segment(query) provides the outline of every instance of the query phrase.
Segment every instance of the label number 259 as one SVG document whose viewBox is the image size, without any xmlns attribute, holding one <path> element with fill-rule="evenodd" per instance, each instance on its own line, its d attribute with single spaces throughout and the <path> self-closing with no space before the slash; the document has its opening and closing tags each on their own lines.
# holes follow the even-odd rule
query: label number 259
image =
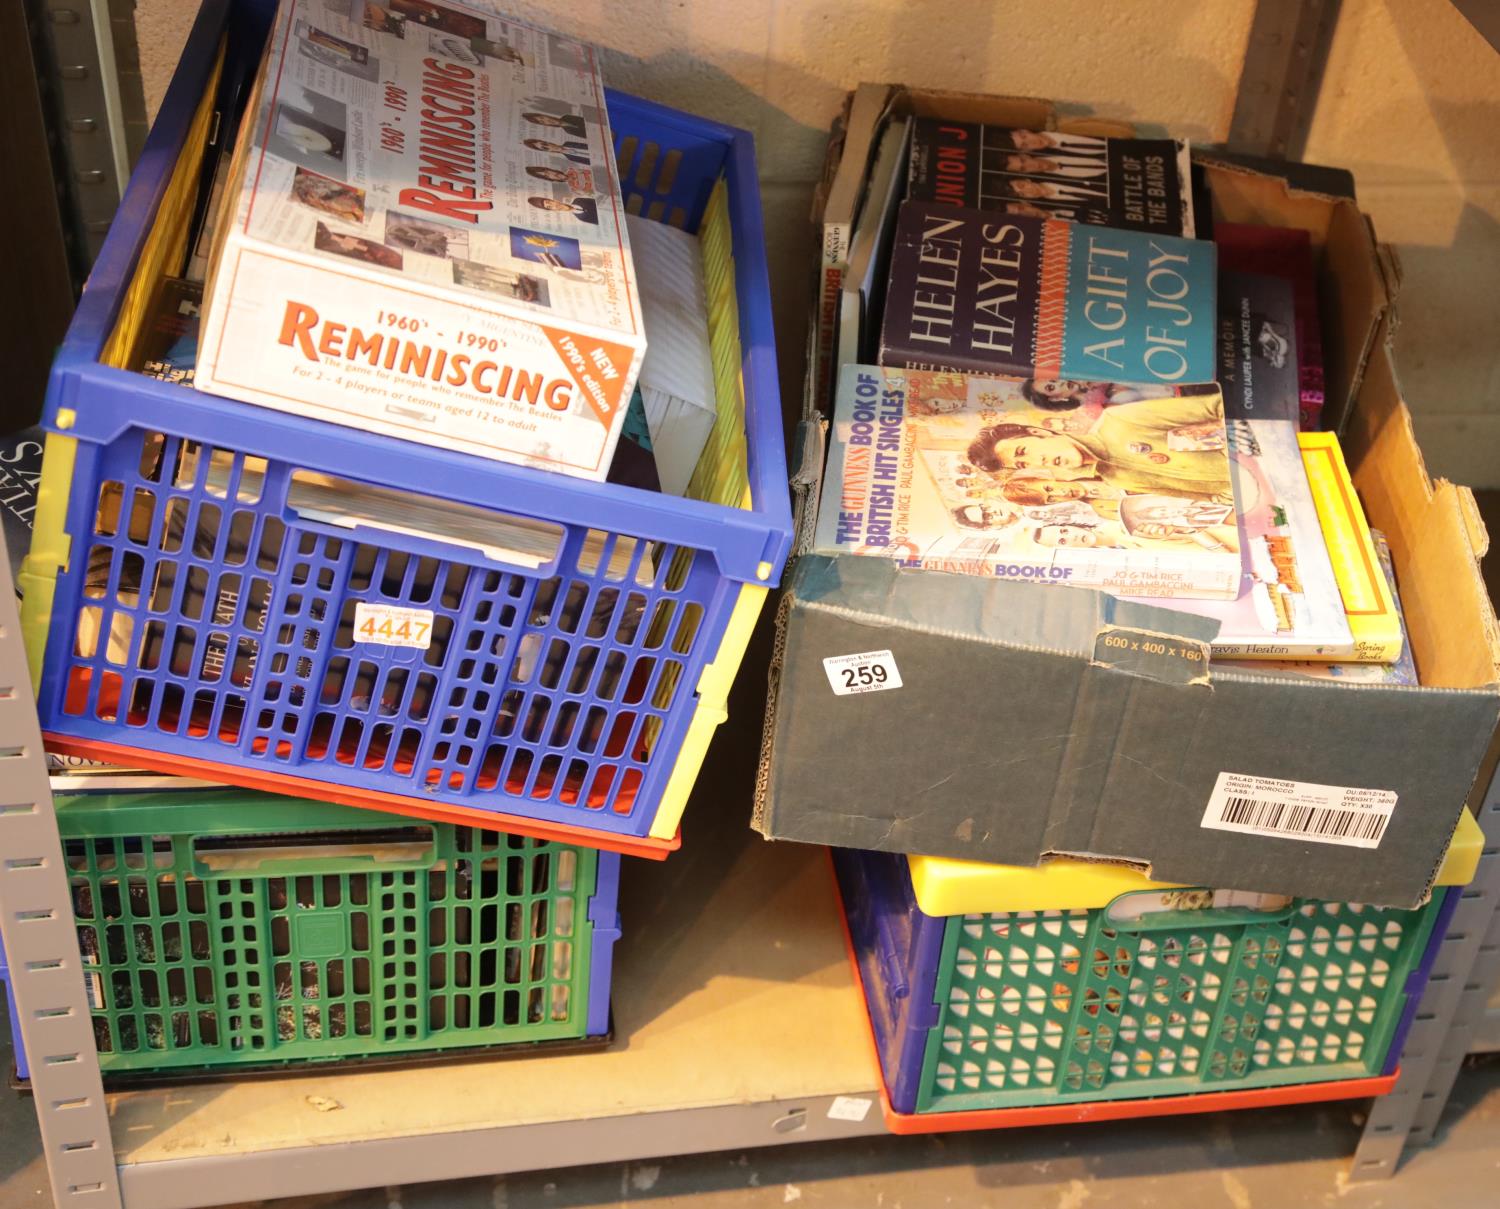
<svg viewBox="0 0 1500 1209">
<path fill-rule="evenodd" d="M 865 664 L 839 669 L 842 675 L 845 688 L 852 690 L 858 688 L 885 684 L 888 679 L 888 674 L 884 666 L 877 664 L 872 665 Z"/>
</svg>

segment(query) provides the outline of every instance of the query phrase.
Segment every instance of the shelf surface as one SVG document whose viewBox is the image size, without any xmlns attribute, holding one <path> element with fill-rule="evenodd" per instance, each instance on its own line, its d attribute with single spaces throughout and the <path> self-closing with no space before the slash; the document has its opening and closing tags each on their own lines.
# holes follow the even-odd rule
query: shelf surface
<svg viewBox="0 0 1500 1209">
<path fill-rule="evenodd" d="M 786 1105 L 776 1132 L 831 1136 L 796 1119 L 825 1097 L 856 1096 L 873 1102 L 863 1122 L 840 1121 L 834 1136 L 880 1131 L 875 1074 L 862 1007 L 845 955 L 829 864 L 821 848 L 766 842 L 750 832 L 740 811 L 726 811 L 718 823 L 701 803 L 690 843 L 666 863 L 626 860 L 622 876 L 623 937 L 617 949 L 614 989 L 616 1042 L 607 1052 L 547 1058 L 449 1064 L 415 1069 L 305 1074 L 294 1077 L 120 1092 L 110 1096 L 115 1146 L 128 1193 L 131 1170 L 196 1160 L 267 1158 L 320 1147 L 369 1148 L 403 1139 L 436 1140 L 436 1135 L 518 1130 L 534 1138 L 531 1127 L 692 1110 Z M 496 1156 L 476 1172 L 525 1167 Z M 672 1138 L 663 1136 L 658 1154 L 677 1150 Z M 796 1139 L 766 1134 L 765 1142 Z"/>
</svg>

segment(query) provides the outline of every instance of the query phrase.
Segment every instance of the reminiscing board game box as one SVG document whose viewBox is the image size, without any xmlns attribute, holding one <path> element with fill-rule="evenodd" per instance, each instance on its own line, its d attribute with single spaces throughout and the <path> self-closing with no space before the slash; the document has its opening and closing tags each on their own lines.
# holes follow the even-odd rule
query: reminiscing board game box
<svg viewBox="0 0 1500 1209">
<path fill-rule="evenodd" d="M 231 398 L 394 436 L 595 479 L 605 478 L 646 343 L 599 74 L 593 49 L 457 0 L 283 0 L 239 135 L 209 268 L 196 386 Z"/>
</svg>

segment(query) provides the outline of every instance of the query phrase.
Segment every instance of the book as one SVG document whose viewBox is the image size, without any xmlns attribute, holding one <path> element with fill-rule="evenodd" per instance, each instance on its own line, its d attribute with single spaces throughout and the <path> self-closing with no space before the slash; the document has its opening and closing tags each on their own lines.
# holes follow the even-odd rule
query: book
<svg viewBox="0 0 1500 1209">
<path fill-rule="evenodd" d="M 168 277 L 160 280 L 145 321 L 140 325 L 134 345 L 127 357 L 126 368 L 160 380 L 186 385 L 194 383 L 199 342 L 202 293 L 202 284 L 189 279 Z"/>
<path fill-rule="evenodd" d="M 594 49 L 460 0 L 398 0 L 350 7 L 346 0 L 282 0 L 238 135 L 209 264 L 196 386 L 239 400 L 421 443 L 594 479 L 604 479 L 646 344 L 602 86 Z"/>
<path fill-rule="evenodd" d="M 1188 143 L 1183 140 L 1103 137 L 1052 130 L 1033 130 L 928 117 L 915 119 L 907 194 L 914 199 L 999 213 L 1021 214 L 1193 238 L 1195 231 Z"/>
<path fill-rule="evenodd" d="M 661 491 L 661 483 L 651 439 L 650 428 L 638 382 L 631 399 L 607 477 L 608 482 L 650 491 Z"/>
<path fill-rule="evenodd" d="M 84 757 L 62 755 L 47 751 L 46 756 L 50 785 L 53 793 L 107 793 L 128 792 L 139 793 L 211 788 L 216 786 L 215 782 L 111 764 Z"/>
<path fill-rule="evenodd" d="M 1239 594 L 1231 601 L 1184 601 L 1177 608 L 1221 621 L 1221 628 L 1211 647 L 1214 658 L 1355 658 L 1356 649 L 1328 553 L 1297 440 L 1298 389 L 1291 285 L 1279 278 L 1220 271 L 1218 284 L 1220 384 L 1223 395 L 1240 543 L 1245 559 Z"/>
<path fill-rule="evenodd" d="M 908 199 L 899 213 L 880 341 L 879 363 L 883 366 L 1022 376 L 1045 382 L 1068 380 L 1177 384 L 1212 382 L 1215 372 L 1215 257 L 1212 243 L 1015 215 L 1004 216 Z"/>
<path fill-rule="evenodd" d="M 1370 530 L 1336 436 L 1330 433 L 1301 432 L 1298 439 L 1313 496 L 1355 644 L 1357 660 L 1374 663 L 1393 663 L 1400 657 L 1403 646 L 1402 625 L 1393 596 L 1379 564 Z"/>
<path fill-rule="evenodd" d="M 911 121 L 892 117 L 882 134 L 870 174 L 866 198 L 856 223 L 840 293 L 840 322 L 835 361 L 840 369 L 844 364 L 873 361 L 875 354 L 874 340 L 883 306 L 895 218 L 904 193 L 906 159 Z"/>
<path fill-rule="evenodd" d="M 1402 635 L 1402 644 L 1400 656 L 1391 663 L 1378 663 L 1278 660 L 1244 661 L 1226 661 L 1222 666 L 1255 673 L 1337 680 L 1349 683 L 1412 686 L 1420 683 L 1404 619 L 1390 548 L 1385 536 L 1379 530 L 1371 529 L 1370 534 L 1382 572 L 1392 597 Z"/>
<path fill-rule="evenodd" d="M 822 245 L 816 316 L 811 328 L 810 371 L 808 378 L 819 406 L 831 397 L 836 348 L 840 325 L 841 291 L 855 223 L 865 191 L 871 159 L 883 120 L 887 114 L 892 89 L 885 85 L 861 83 L 852 94 L 843 121 L 836 169 L 827 184 L 822 206 Z"/>
<path fill-rule="evenodd" d="M 17 599 L 22 595 L 20 571 L 30 546 L 38 495 L 46 434 L 38 425 L 0 439 L 0 519 Z"/>
<path fill-rule="evenodd" d="M 1315 271 L 1310 236 L 1302 229 L 1219 223 L 1214 230 L 1220 269 L 1276 276 L 1288 281 L 1293 289 L 1301 429 L 1312 431 L 1319 429 L 1325 398 L 1325 379 Z"/>
<path fill-rule="evenodd" d="M 1100 382 L 1096 397 L 1060 411 L 1038 406 L 1017 379 L 851 365 L 842 369 L 814 544 L 815 553 L 883 556 L 912 567 L 1105 589 L 1120 594 L 1228 599 L 1239 590 L 1241 564 L 1230 483 L 1221 397 L 1215 387 L 1189 395 L 1158 387 L 1136 391 Z"/>
<path fill-rule="evenodd" d="M 683 496 L 712 431 L 718 411 L 707 317 L 707 302 L 702 250 L 696 236 L 659 222 L 627 215 L 636 262 L 648 347 L 639 373 L 638 386 L 662 491 Z"/>
</svg>

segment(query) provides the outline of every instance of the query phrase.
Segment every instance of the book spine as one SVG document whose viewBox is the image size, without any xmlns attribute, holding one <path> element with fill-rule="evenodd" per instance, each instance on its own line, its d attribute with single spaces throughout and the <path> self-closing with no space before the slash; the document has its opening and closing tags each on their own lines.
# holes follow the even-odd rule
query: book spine
<svg viewBox="0 0 1500 1209">
<path fill-rule="evenodd" d="M 814 401 L 822 411 L 831 407 L 833 369 L 836 358 L 836 347 L 843 279 L 848 258 L 851 229 L 848 223 L 825 223 L 823 233 L 823 248 L 818 290 L 813 371 L 816 396 Z"/>
<path fill-rule="evenodd" d="M 1292 641 L 1274 641 L 1269 639 L 1265 642 L 1223 642 L 1216 640 L 1210 645 L 1215 658 L 1246 660 L 1319 660 L 1330 662 L 1356 662 L 1356 643 L 1316 643 Z"/>
</svg>

